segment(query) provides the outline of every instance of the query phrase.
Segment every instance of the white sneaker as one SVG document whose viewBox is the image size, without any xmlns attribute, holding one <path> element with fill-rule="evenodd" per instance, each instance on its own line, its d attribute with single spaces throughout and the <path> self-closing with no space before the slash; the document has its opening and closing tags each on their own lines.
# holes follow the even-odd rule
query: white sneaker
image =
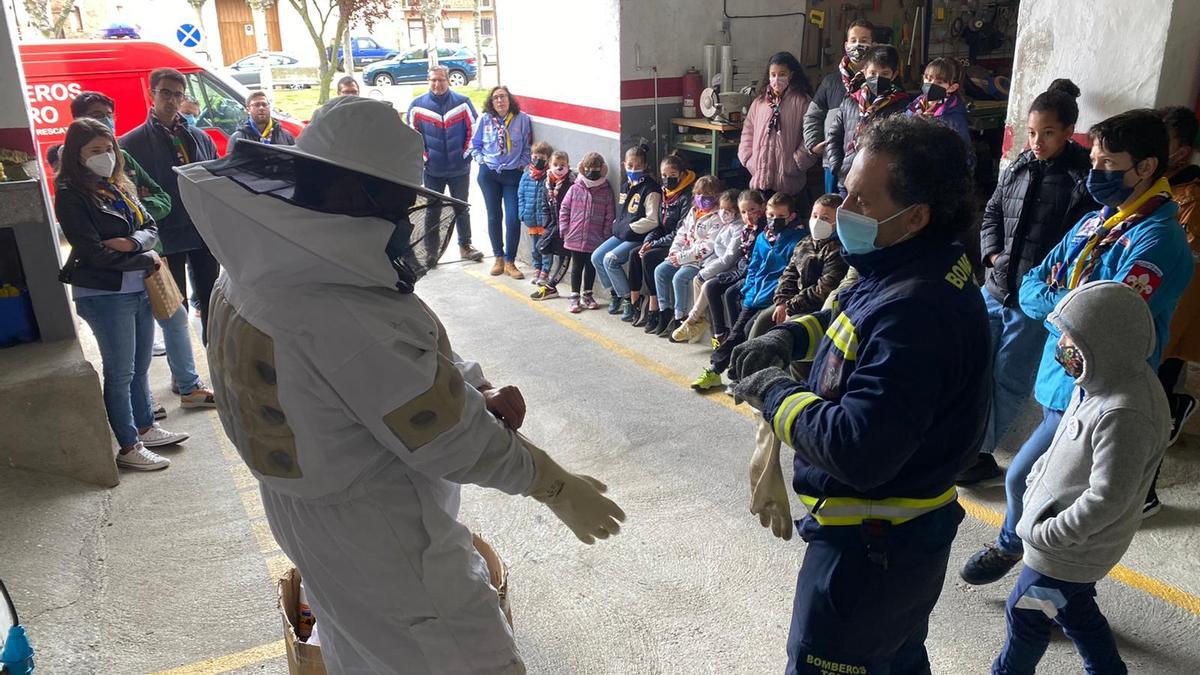
<svg viewBox="0 0 1200 675">
<path fill-rule="evenodd" d="M 139 433 L 139 439 L 145 447 L 158 447 L 176 444 L 186 440 L 190 437 L 188 433 L 178 433 L 167 431 L 155 423 L 150 429 L 143 433 Z"/>
<path fill-rule="evenodd" d="M 118 454 L 116 462 L 119 467 L 142 471 L 153 471 L 167 468 L 170 464 L 170 460 L 155 453 L 148 449 L 140 443 L 136 448 L 128 453 Z"/>
</svg>

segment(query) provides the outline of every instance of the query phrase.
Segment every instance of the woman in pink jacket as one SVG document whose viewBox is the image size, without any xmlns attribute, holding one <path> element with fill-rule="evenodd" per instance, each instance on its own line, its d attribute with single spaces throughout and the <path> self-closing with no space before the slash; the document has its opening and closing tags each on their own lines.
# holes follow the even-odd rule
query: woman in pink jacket
<svg viewBox="0 0 1200 675">
<path fill-rule="evenodd" d="M 602 156 L 593 152 L 584 156 L 578 167 L 578 177 L 564 197 L 559 214 L 559 226 L 565 249 L 571 253 L 571 293 L 569 310 L 573 313 L 578 313 L 584 309 L 600 309 L 593 296 L 593 288 L 596 276 L 596 271 L 591 261 L 591 254 L 611 235 L 615 214 L 615 200 L 612 188 L 607 180 L 607 167 Z M 582 298 L 582 308 L 580 293 L 581 282 L 585 289 Z"/>
<path fill-rule="evenodd" d="M 767 196 L 777 192 L 798 196 L 804 191 L 807 170 L 816 160 L 803 145 L 803 122 L 812 94 L 811 86 L 796 58 L 790 52 L 779 52 L 770 58 L 763 92 L 753 100 L 745 119 L 738 151 L 738 158 L 751 174 L 750 188 L 760 190 Z"/>
</svg>

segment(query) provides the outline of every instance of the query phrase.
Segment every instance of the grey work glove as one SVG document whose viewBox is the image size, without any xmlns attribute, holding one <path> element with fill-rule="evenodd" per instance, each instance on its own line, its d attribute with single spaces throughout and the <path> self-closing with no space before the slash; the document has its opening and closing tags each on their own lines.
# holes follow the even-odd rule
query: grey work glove
<svg viewBox="0 0 1200 675">
<path fill-rule="evenodd" d="M 532 457 L 535 471 L 535 476 L 526 494 L 546 505 L 584 544 L 593 544 L 596 539 L 605 539 L 618 533 L 626 515 L 620 507 L 602 494 L 608 489 L 602 482 L 590 476 L 568 472 L 545 453 L 523 436 L 518 435 Z"/>
<path fill-rule="evenodd" d="M 733 385 L 731 390 L 736 402 L 744 402 L 761 411 L 763 407 L 763 398 L 767 390 L 774 384 L 780 382 L 794 382 L 787 372 L 775 365 L 758 371 L 753 374 L 739 380 Z"/>
<path fill-rule="evenodd" d="M 751 339 L 738 346 L 733 350 L 729 372 L 732 379 L 739 380 L 746 378 L 766 368 L 785 366 L 792 361 L 793 338 L 787 329 L 773 329 L 760 336 Z"/>
</svg>

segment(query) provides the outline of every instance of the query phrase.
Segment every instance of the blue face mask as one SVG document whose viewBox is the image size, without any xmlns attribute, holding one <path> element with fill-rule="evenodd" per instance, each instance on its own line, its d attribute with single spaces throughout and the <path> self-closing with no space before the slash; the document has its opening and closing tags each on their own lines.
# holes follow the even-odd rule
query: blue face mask
<svg viewBox="0 0 1200 675">
<path fill-rule="evenodd" d="M 192 127 L 196 126 L 197 121 L 196 116 L 188 114 L 181 115 L 188 126 L 192 126 Z"/>
<path fill-rule="evenodd" d="M 628 170 L 627 175 L 628 181 L 632 184 L 636 184 L 643 178 L 644 174 L 644 170 Z"/>
<path fill-rule="evenodd" d="M 915 206 L 915 203 L 901 210 L 882 221 L 858 213 L 847 211 L 839 207 L 836 213 L 837 236 L 848 254 L 864 254 L 880 249 L 875 243 L 880 225 L 897 217 Z M 911 237 L 911 232 L 893 243 L 893 246 Z"/>
<path fill-rule="evenodd" d="M 1099 203 L 1116 209 L 1133 194 L 1135 188 L 1124 185 L 1124 179 L 1126 174 L 1133 169 L 1126 170 L 1112 170 L 1112 171 L 1092 169 L 1089 173 L 1086 180 L 1086 187 L 1093 198 Z"/>
<path fill-rule="evenodd" d="M 113 116 L 109 116 L 101 117 L 96 119 L 112 130 L 115 130 L 115 122 Z"/>
</svg>

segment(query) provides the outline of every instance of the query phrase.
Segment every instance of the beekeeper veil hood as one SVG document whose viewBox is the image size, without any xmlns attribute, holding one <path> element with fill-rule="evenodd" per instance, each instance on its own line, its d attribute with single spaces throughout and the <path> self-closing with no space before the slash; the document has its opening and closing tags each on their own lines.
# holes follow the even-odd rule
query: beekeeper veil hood
<svg viewBox="0 0 1200 675">
<path fill-rule="evenodd" d="M 434 267 L 449 244 L 456 211 L 466 210 L 466 204 L 423 188 L 423 142 L 420 134 L 404 123 L 389 103 L 358 97 L 338 97 L 319 109 L 294 146 L 237 142 L 225 159 L 178 169 L 184 201 L 198 229 L 229 274 L 243 284 L 339 283 L 364 286 L 393 285 L 405 294 L 412 291 L 418 279 Z"/>
</svg>

